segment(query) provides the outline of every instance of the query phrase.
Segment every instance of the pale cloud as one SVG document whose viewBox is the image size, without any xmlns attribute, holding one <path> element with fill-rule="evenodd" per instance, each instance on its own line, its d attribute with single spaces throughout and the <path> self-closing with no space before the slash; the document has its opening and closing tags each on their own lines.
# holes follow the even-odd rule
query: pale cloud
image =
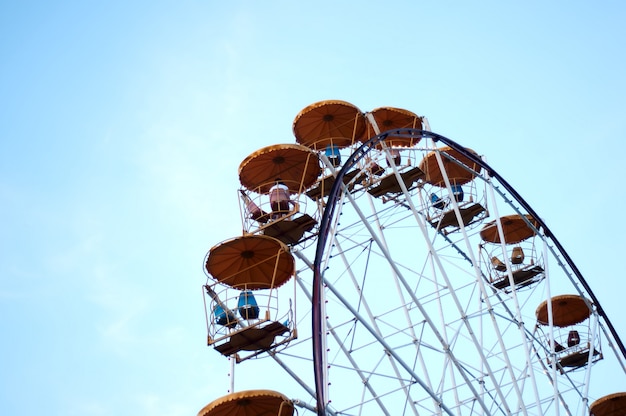
<svg viewBox="0 0 626 416">
<path fill-rule="evenodd" d="M 187 416 L 195 414 L 202 407 L 198 407 L 192 403 L 179 403 L 170 400 L 171 397 L 164 397 L 160 395 L 144 393 L 136 397 L 136 400 L 140 409 L 141 409 L 138 413 L 146 415 L 180 416 Z"/>
<path fill-rule="evenodd" d="M 111 415 L 111 409 L 107 408 L 106 404 L 99 400 L 82 398 L 74 396 L 70 400 L 66 405 L 67 409 L 65 410 L 68 416 L 96 416 Z"/>
</svg>

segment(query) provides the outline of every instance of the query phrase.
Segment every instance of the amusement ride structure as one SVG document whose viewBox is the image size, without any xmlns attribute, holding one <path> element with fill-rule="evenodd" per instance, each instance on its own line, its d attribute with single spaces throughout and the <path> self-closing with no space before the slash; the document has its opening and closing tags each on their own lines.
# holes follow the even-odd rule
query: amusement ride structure
<svg viewBox="0 0 626 416">
<path fill-rule="evenodd" d="M 242 234 L 213 246 L 203 262 L 207 280 L 203 287 L 208 339 L 213 354 L 231 362 L 229 393 L 204 406 L 198 416 L 331 415 L 539 415 L 622 416 L 626 414 L 626 349 L 589 285 L 544 221 L 477 152 L 431 131 L 426 119 L 404 109 L 384 107 L 365 112 L 345 101 L 327 100 L 305 107 L 293 121 L 294 142 L 265 146 L 245 158 L 239 166 L 240 189 L 236 191 L 242 215 Z M 255 380 L 257 387 L 238 390 L 236 386 L 241 379 Z"/>
</svg>

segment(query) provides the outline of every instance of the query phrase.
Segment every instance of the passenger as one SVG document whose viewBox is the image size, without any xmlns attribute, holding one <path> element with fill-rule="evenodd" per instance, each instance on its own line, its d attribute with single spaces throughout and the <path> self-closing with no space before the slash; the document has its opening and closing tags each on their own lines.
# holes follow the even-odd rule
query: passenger
<svg viewBox="0 0 626 416">
<path fill-rule="evenodd" d="M 341 162 L 341 154 L 339 153 L 339 149 L 338 147 L 331 144 L 326 147 L 325 152 L 326 157 L 327 157 L 333 166 L 336 167 L 340 166 Z"/>
<path fill-rule="evenodd" d="M 238 311 L 241 317 L 246 320 L 253 319 L 257 319 L 259 315 L 259 308 L 256 300 L 251 290 L 245 290 L 240 293 L 238 301 Z"/>
<path fill-rule="evenodd" d="M 371 157 L 367 156 L 365 160 L 365 165 L 369 170 L 369 171 L 372 175 L 379 176 L 385 173 L 385 169 L 375 162 Z"/>
<path fill-rule="evenodd" d="M 391 148 L 390 150 L 389 148 L 389 153 L 392 159 L 395 166 L 399 166 L 401 162 L 401 158 L 400 151 L 397 149 Z M 387 163 L 390 168 L 392 166 L 388 159 Z"/>
<path fill-rule="evenodd" d="M 268 217 L 267 213 L 262 210 L 243 190 L 240 190 L 243 199 L 245 203 L 245 207 L 247 214 L 248 218 L 259 222 L 264 223 L 268 221 Z"/>
<path fill-rule="evenodd" d="M 435 194 L 431 194 L 431 203 L 433 207 L 440 210 L 444 209 L 446 205 L 445 201 L 440 198 Z"/>
<path fill-rule="evenodd" d="M 237 324 L 237 320 L 233 313 L 229 311 L 225 311 L 223 307 L 219 304 L 214 305 L 214 311 L 215 321 L 218 325 L 225 326 L 229 328 L 234 328 Z"/>
<path fill-rule="evenodd" d="M 269 192 L 270 204 L 273 214 L 285 214 L 289 211 L 290 207 L 293 203 L 290 199 L 290 195 L 289 188 L 282 182 L 280 178 L 276 178 L 276 184 L 270 188 Z"/>
<path fill-rule="evenodd" d="M 372 164 L 370 168 L 371 173 L 376 176 L 380 176 L 385 173 L 385 169 L 383 168 L 375 162 L 372 162 Z"/>
<path fill-rule="evenodd" d="M 578 331 L 574 330 L 573 330 L 569 332 L 568 337 L 567 344 L 568 342 L 568 347 L 572 347 L 578 345 L 580 342 L 580 337 Z"/>
<path fill-rule="evenodd" d="M 451 185 L 452 192 L 456 202 L 462 202 L 464 198 L 464 193 L 462 187 L 459 185 Z"/>
</svg>

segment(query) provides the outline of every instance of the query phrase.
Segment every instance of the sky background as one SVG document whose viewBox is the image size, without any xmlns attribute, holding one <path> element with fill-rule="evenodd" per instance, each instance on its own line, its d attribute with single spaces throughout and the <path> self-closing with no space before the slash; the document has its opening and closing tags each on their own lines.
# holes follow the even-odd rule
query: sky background
<svg viewBox="0 0 626 416">
<path fill-rule="evenodd" d="M 295 142 L 291 128 L 296 113 L 311 103 L 329 98 L 349 101 L 365 112 L 381 106 L 401 107 L 427 117 L 433 130 L 479 152 L 531 204 L 553 231 L 587 279 L 619 333 L 626 340 L 626 323 L 623 319 L 623 257 L 626 228 L 621 213 L 626 200 L 624 178 L 626 123 L 626 73 L 624 52 L 626 7 L 622 1 L 327 1 L 42 1 L 0 1 L 0 413 L 6 415 L 193 415 L 207 403 L 227 393 L 227 361 L 207 346 L 201 286 L 206 280 L 202 270 L 205 253 L 218 242 L 242 234 L 237 198 L 239 163 L 254 150 L 271 144 Z"/>
</svg>

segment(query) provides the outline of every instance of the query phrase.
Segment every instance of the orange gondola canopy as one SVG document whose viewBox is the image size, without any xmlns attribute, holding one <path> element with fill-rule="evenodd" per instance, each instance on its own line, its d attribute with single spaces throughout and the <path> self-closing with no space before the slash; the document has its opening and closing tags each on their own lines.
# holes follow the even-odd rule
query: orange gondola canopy
<svg viewBox="0 0 626 416">
<path fill-rule="evenodd" d="M 439 187 L 445 187 L 445 183 L 443 173 L 445 173 L 448 179 L 451 184 L 462 185 L 473 180 L 480 170 L 480 166 L 462 153 L 447 146 L 426 154 L 420 163 L 419 167 L 426 175 L 426 182 Z M 440 155 L 444 169 L 442 170 L 437 157 L 437 152 Z M 475 151 L 467 148 L 465 150 L 475 155 Z"/>
<path fill-rule="evenodd" d="M 593 402 L 590 407 L 590 416 L 622 416 L 626 415 L 626 392 L 620 392 L 618 393 L 614 393 L 600 398 Z"/>
<path fill-rule="evenodd" d="M 271 416 L 292 416 L 294 412 L 294 403 L 281 393 L 269 390 L 247 390 L 226 395 L 210 403 L 198 412 L 198 416 L 260 416 L 264 415 Z"/>
<path fill-rule="evenodd" d="M 321 173 L 318 154 L 307 147 L 296 144 L 278 144 L 265 147 L 254 152 L 244 159 L 239 166 L 239 176 L 242 186 L 251 191 L 266 194 L 275 183 L 276 179 L 280 179 L 292 192 L 300 193 L 315 184 Z"/>
<path fill-rule="evenodd" d="M 552 320 L 554 326 L 559 327 L 568 327 L 582 322 L 589 318 L 591 312 L 586 300 L 582 297 L 578 295 L 560 295 L 551 298 Z M 536 310 L 536 315 L 538 323 L 542 325 L 549 325 L 548 305 L 548 301 L 543 301 Z"/>
<path fill-rule="evenodd" d="M 295 273 L 295 261 L 287 246 L 275 238 L 262 235 L 247 235 L 223 242 L 212 248 L 209 252 L 205 265 L 206 270 L 217 282 L 234 288 L 261 289 L 267 289 L 280 287 L 290 279 Z"/>
<path fill-rule="evenodd" d="M 539 224 L 532 216 L 528 215 L 522 216 L 518 214 L 514 214 L 501 217 L 500 220 L 505 242 L 507 244 L 515 244 L 525 240 L 535 235 Z M 500 235 L 497 224 L 497 220 L 493 220 L 485 225 L 480 231 L 480 235 L 483 240 L 484 241 L 492 243 L 501 243 Z M 528 225 L 532 223 L 532 227 Z"/>
<path fill-rule="evenodd" d="M 314 150 L 323 150 L 330 145 L 341 148 L 354 144 L 362 139 L 366 130 L 365 117 L 359 108 L 352 104 L 341 100 L 324 100 L 310 105 L 301 110 L 294 120 L 293 125 L 293 132 L 297 142 Z"/>
<path fill-rule="evenodd" d="M 393 107 L 381 107 L 375 109 L 370 112 L 367 118 L 367 132 L 366 139 L 372 138 L 378 134 L 395 130 L 408 128 L 423 130 L 423 119 L 416 114 L 407 110 Z M 387 147 L 411 147 L 417 144 L 421 140 L 421 136 L 395 136 L 391 132 L 384 142 Z M 379 148 L 383 146 L 379 144 Z"/>
</svg>

